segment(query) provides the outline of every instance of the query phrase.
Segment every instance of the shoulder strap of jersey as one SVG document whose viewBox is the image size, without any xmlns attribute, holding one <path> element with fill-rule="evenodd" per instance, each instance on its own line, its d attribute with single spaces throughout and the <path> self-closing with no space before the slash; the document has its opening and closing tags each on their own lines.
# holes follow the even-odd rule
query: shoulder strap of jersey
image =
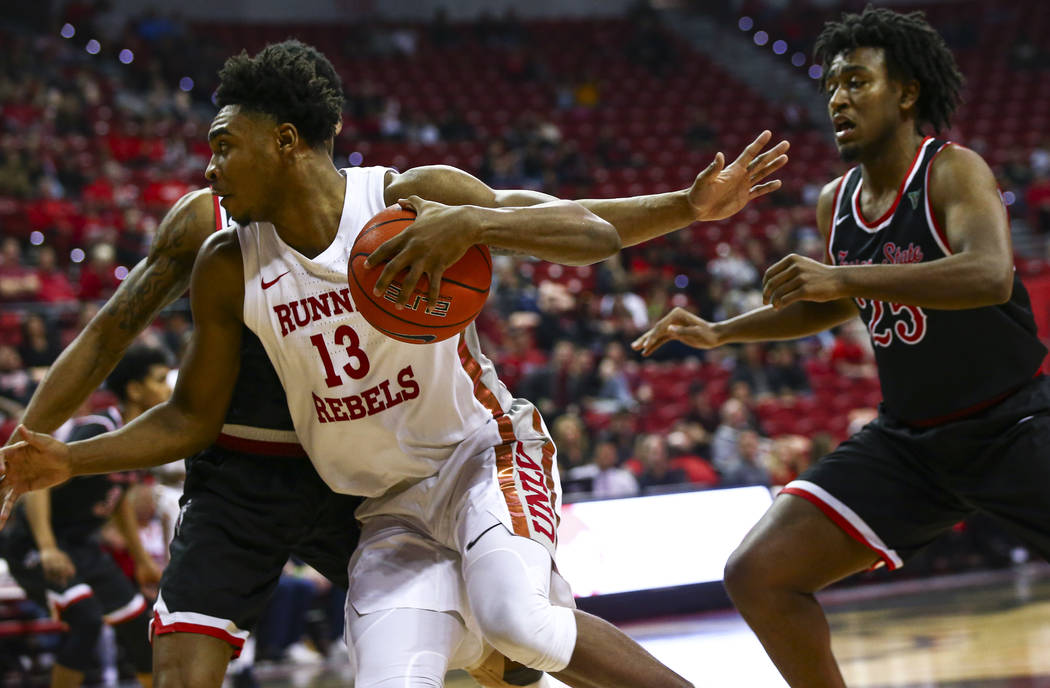
<svg viewBox="0 0 1050 688">
<path fill-rule="evenodd" d="M 219 196 L 213 194 L 214 213 L 215 223 L 215 231 L 220 231 L 228 226 L 228 217 L 225 210 L 221 205 L 221 200 Z"/>
</svg>

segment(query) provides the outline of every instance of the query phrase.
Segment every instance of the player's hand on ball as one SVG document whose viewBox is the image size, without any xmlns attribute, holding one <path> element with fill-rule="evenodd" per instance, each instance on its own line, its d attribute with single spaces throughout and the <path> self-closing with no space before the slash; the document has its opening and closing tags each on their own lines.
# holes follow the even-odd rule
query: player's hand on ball
<svg viewBox="0 0 1050 688">
<path fill-rule="evenodd" d="M 68 480 L 72 475 L 71 461 L 68 447 L 63 443 L 45 434 L 33 432 L 20 425 L 16 430 L 13 438 L 22 440 L 0 449 L 0 499 L 2 503 L 0 510 L 0 529 L 6 521 L 17 499 L 26 492 L 53 486 Z"/>
<path fill-rule="evenodd" d="M 649 356 L 665 343 L 672 340 L 680 341 L 694 348 L 707 349 L 718 347 L 721 343 L 711 323 L 677 306 L 661 319 L 649 330 L 636 339 L 632 344 L 632 348 L 639 351 L 645 356 Z"/>
<path fill-rule="evenodd" d="M 768 269 L 763 278 L 763 303 L 778 309 L 798 301 L 824 302 L 833 301 L 845 297 L 838 275 L 834 267 L 797 254 L 791 254 L 780 260 Z"/>
<path fill-rule="evenodd" d="M 429 303 L 438 303 L 442 276 L 446 269 L 458 261 L 471 246 L 477 243 L 468 218 L 469 206 L 449 206 L 412 196 L 398 201 L 402 208 L 415 211 L 418 217 L 409 227 L 377 248 L 367 259 L 366 267 L 370 268 L 389 260 L 375 284 L 374 293 L 381 296 L 392 281 L 407 269 L 407 275 L 402 281 L 401 292 L 396 302 L 398 306 L 405 306 L 422 276 L 426 275 L 429 282 L 428 295 Z"/>
<path fill-rule="evenodd" d="M 717 154 L 714 161 L 698 175 L 688 193 L 689 201 L 697 221 L 713 221 L 729 217 L 740 211 L 750 201 L 780 188 L 781 180 L 762 181 L 786 164 L 788 160 L 786 153 L 791 145 L 786 140 L 763 152 L 764 148 L 773 137 L 769 130 L 763 132 L 749 145 L 731 165 L 724 167 L 724 157 L 722 153 Z"/>
</svg>

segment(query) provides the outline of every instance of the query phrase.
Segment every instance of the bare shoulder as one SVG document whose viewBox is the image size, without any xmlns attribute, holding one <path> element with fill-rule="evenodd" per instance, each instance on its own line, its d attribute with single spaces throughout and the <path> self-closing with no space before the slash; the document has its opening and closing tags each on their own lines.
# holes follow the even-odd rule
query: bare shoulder
<svg viewBox="0 0 1050 688">
<path fill-rule="evenodd" d="M 834 210 L 833 206 L 836 195 L 844 176 L 842 175 L 824 185 L 818 197 L 816 210 L 818 229 L 822 236 L 827 237 L 829 233 L 831 220 Z"/>
<path fill-rule="evenodd" d="M 993 173 L 986 161 L 977 152 L 958 144 L 951 143 L 944 146 L 936 155 L 930 164 L 929 174 L 931 199 L 940 198 L 945 199 L 954 193 L 966 194 L 975 187 L 997 188 Z"/>
<path fill-rule="evenodd" d="M 151 247 L 149 257 L 151 261 L 163 258 L 172 259 L 183 259 L 194 256 L 204 242 L 216 229 L 214 198 L 209 189 L 199 189 L 186 194 L 177 201 L 161 221 Z"/>
</svg>

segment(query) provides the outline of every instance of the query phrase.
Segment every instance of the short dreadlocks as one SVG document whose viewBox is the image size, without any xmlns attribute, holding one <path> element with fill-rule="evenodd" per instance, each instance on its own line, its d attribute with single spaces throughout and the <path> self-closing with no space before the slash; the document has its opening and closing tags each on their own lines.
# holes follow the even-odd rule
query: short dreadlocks
<svg viewBox="0 0 1050 688">
<path fill-rule="evenodd" d="M 843 14 L 841 21 L 830 21 L 826 23 L 815 44 L 814 57 L 823 63 L 823 74 L 827 74 L 831 62 L 840 53 L 860 47 L 883 48 L 889 77 L 903 83 L 915 79 L 920 83 L 920 93 L 917 105 L 917 126 L 921 129 L 924 124 L 930 124 L 936 132 L 950 128 L 951 118 L 961 100 L 960 93 L 964 80 L 949 49 L 942 38 L 926 20 L 923 12 L 919 11 L 904 14 L 885 9 L 875 9 L 869 4 L 861 14 Z M 820 86 L 826 86 L 822 77 Z"/>
<path fill-rule="evenodd" d="M 220 81 L 215 97 L 217 106 L 238 105 L 249 111 L 270 115 L 279 123 L 288 122 L 294 125 L 303 139 L 312 147 L 319 147 L 335 135 L 336 126 L 340 122 L 344 97 L 340 78 L 327 58 L 314 48 L 294 39 L 268 45 L 253 57 L 244 52 L 227 59 L 219 73 Z"/>
</svg>

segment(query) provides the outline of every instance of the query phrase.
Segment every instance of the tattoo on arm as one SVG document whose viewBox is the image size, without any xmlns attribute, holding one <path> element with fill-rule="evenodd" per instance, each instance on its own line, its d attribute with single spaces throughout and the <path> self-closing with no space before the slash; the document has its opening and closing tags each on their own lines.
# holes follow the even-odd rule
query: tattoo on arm
<svg viewBox="0 0 1050 688">
<path fill-rule="evenodd" d="M 188 287 L 197 248 L 193 243 L 191 229 L 197 224 L 197 213 L 190 208 L 175 218 L 172 223 L 162 227 L 157 235 L 147 260 L 139 265 L 103 308 L 107 315 L 116 319 L 118 328 L 130 334 L 138 334 L 162 308 L 176 298 Z"/>
</svg>

